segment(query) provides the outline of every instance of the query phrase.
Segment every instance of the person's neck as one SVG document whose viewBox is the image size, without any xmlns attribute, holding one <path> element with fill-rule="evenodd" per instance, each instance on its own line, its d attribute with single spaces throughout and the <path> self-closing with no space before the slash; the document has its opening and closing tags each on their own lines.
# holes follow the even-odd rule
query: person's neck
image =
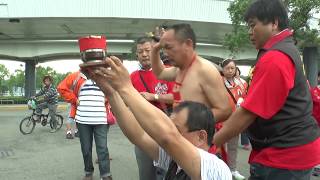
<svg viewBox="0 0 320 180">
<path fill-rule="evenodd" d="M 233 77 L 229 77 L 227 78 L 226 76 L 226 78 L 229 82 L 233 82 Z"/>
<path fill-rule="evenodd" d="M 209 145 L 203 145 L 202 147 L 198 147 L 201 149 L 207 152 L 208 152 L 210 148 Z"/>
<path fill-rule="evenodd" d="M 196 54 L 194 51 L 192 51 L 187 54 L 186 55 L 184 59 L 185 59 L 184 63 L 182 63 L 182 65 L 178 68 L 182 71 L 183 71 L 187 70 L 190 66 L 192 62 L 193 64 L 193 59 L 197 57 L 193 57 L 197 55 Z"/>
</svg>

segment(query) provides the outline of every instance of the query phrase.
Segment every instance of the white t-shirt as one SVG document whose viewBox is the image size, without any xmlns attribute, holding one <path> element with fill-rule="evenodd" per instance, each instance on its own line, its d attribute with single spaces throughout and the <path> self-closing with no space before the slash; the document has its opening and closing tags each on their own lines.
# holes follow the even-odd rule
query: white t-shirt
<svg viewBox="0 0 320 180">
<path fill-rule="evenodd" d="M 82 124 L 107 124 L 107 116 L 105 104 L 105 98 L 104 94 L 96 84 L 96 83 L 89 79 L 85 81 L 85 82 L 82 86 L 79 91 L 78 100 L 79 100 L 79 104 L 77 108 L 75 119 L 76 122 Z"/>
<path fill-rule="evenodd" d="M 198 148 L 201 160 L 201 180 L 232 180 L 232 176 L 229 167 L 220 159 L 215 155 Z M 159 158 L 157 162 L 154 162 L 155 166 L 159 167 L 163 169 L 167 170 L 172 159 L 165 151 L 164 149 L 160 148 L 159 149 Z M 182 168 L 178 167 L 178 171 Z"/>
</svg>

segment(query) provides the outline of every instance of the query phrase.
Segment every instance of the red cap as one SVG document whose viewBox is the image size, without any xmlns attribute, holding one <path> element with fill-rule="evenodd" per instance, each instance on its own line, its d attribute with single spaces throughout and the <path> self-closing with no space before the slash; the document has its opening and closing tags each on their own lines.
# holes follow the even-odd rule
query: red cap
<svg viewBox="0 0 320 180">
<path fill-rule="evenodd" d="M 91 36 L 82 37 L 78 40 L 79 48 L 80 48 L 80 52 L 82 52 L 89 49 L 106 49 L 107 45 L 106 38 L 105 36 L 99 36 L 89 35 Z"/>
</svg>

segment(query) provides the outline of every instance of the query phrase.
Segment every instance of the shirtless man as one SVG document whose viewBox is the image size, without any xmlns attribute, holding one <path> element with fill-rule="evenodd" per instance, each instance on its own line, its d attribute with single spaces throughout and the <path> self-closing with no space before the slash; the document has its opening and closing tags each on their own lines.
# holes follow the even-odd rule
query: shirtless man
<svg viewBox="0 0 320 180">
<path fill-rule="evenodd" d="M 160 79 L 171 81 L 175 81 L 175 85 L 173 90 L 174 100 L 174 106 L 183 101 L 193 101 L 202 103 L 211 108 L 217 120 L 226 120 L 231 113 L 231 109 L 229 105 L 227 93 L 220 75 L 218 71 L 211 62 L 197 55 L 195 50 L 196 44 L 196 39 L 195 34 L 189 24 L 177 24 L 168 28 L 161 38 L 159 43 L 155 44 L 151 52 L 151 58 L 153 73 Z M 163 48 L 169 59 L 173 61 L 173 67 L 166 68 L 160 60 L 160 49 Z"/>
</svg>

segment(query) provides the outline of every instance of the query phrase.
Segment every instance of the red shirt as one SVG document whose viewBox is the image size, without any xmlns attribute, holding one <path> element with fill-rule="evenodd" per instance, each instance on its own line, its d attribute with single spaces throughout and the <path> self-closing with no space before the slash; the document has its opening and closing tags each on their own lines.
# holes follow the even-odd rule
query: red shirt
<svg viewBox="0 0 320 180">
<path fill-rule="evenodd" d="M 174 82 L 170 82 L 162 80 L 158 80 L 151 70 L 146 71 L 144 70 L 139 70 L 132 72 L 130 76 L 131 80 L 131 81 L 135 89 L 139 92 L 148 92 L 147 88 L 144 85 L 142 79 L 141 81 L 141 77 L 142 77 L 148 88 L 150 92 L 148 93 L 157 94 L 172 94 L 172 90 L 174 85 Z M 149 102 L 151 103 L 160 109 L 164 110 L 164 104 L 161 105 L 160 103 L 156 102 Z"/>
<path fill-rule="evenodd" d="M 253 77 L 248 92 L 247 96 L 241 106 L 251 112 L 265 119 L 269 119 L 277 113 L 283 106 L 288 96 L 289 92 L 294 86 L 295 69 L 293 61 L 288 56 L 281 52 L 276 50 L 272 50 L 264 54 L 257 63 L 253 72 Z M 309 169 L 320 163 L 320 137 L 318 139 L 308 144 L 287 148 L 279 148 L 271 147 L 260 150 L 252 150 L 249 159 L 249 163 L 258 163 L 270 167 L 295 170 Z M 275 43 L 280 41 L 287 37 L 292 35 L 291 31 L 286 30 L 271 38 L 264 46 L 265 49 L 271 48 Z"/>
<path fill-rule="evenodd" d="M 311 93 L 313 101 L 313 115 L 317 121 L 320 128 L 320 87 L 317 86 L 311 89 Z"/>
</svg>

